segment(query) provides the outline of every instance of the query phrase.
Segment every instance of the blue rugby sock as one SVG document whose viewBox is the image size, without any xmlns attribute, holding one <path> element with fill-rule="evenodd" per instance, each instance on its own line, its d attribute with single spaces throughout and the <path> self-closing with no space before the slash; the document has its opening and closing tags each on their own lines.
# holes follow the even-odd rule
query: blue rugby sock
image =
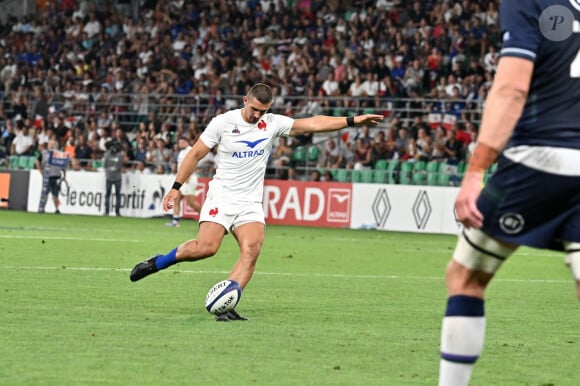
<svg viewBox="0 0 580 386">
<path fill-rule="evenodd" d="M 482 351 L 483 347 L 485 330 L 484 299 L 461 295 L 449 296 L 446 312 L 443 321 L 441 340 L 441 355 L 439 381 L 439 385 L 460 386 L 467 386 L 469 382 L 474 365 Z"/>
<path fill-rule="evenodd" d="M 156 268 L 159 270 L 165 269 L 166 268 L 177 263 L 176 256 L 177 247 L 165 255 L 159 256 L 155 261 Z"/>
</svg>

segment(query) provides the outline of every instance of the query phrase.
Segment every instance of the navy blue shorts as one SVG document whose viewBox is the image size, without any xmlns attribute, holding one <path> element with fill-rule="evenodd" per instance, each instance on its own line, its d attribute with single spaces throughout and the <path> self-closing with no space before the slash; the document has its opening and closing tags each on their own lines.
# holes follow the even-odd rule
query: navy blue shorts
<svg viewBox="0 0 580 386">
<path fill-rule="evenodd" d="M 487 183 L 477 201 L 478 209 L 484 214 L 484 223 L 482 230 L 490 236 L 509 243 L 545 249 L 563 250 L 562 241 L 569 241 L 580 242 L 580 177 L 571 177 L 545 173 L 511 161 L 502 156 L 499 161 L 497 170 Z"/>
<path fill-rule="evenodd" d="M 49 191 L 54 197 L 58 197 L 60 188 L 59 183 L 60 177 L 49 177 L 48 183 Z"/>
</svg>

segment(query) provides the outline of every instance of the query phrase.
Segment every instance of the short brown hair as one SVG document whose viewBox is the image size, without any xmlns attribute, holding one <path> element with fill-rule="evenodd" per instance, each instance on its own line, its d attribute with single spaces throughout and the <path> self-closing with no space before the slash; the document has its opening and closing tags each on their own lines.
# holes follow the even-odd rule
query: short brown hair
<svg viewBox="0 0 580 386">
<path fill-rule="evenodd" d="M 248 92 L 248 98 L 253 97 L 261 103 L 266 105 L 272 102 L 273 98 L 272 89 L 267 85 L 263 83 L 258 83 L 252 86 Z"/>
</svg>

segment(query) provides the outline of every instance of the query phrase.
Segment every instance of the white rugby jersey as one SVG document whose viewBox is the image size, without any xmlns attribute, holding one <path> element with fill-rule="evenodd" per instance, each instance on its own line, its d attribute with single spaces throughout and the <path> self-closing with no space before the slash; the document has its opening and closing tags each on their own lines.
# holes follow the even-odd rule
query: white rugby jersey
<svg viewBox="0 0 580 386">
<path fill-rule="evenodd" d="M 269 113 L 264 114 L 256 124 L 246 122 L 242 117 L 241 109 L 235 109 L 214 117 L 200 137 L 204 144 L 211 149 L 217 145 L 217 166 L 216 173 L 209 185 L 208 196 L 213 195 L 227 198 L 232 201 L 245 202 L 262 202 L 264 179 L 269 157 L 276 137 L 288 135 L 295 119 L 281 115 Z"/>
<path fill-rule="evenodd" d="M 177 158 L 177 165 L 178 169 L 179 169 L 183 161 L 188 153 L 192 148 L 192 147 L 193 146 L 189 145 L 187 147 L 179 151 Z M 195 170 L 188 180 L 184 181 L 184 184 L 195 183 L 197 186 L 197 178 Z"/>
<path fill-rule="evenodd" d="M 179 151 L 177 158 L 177 167 L 179 168 L 181 165 L 185 157 L 192 148 L 192 146 L 188 145 L 187 147 Z"/>
</svg>

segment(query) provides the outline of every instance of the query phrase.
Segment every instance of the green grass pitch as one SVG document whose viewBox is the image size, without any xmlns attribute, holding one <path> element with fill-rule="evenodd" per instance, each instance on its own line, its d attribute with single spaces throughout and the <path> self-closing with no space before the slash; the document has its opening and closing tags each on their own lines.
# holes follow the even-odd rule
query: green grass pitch
<svg viewBox="0 0 580 386">
<path fill-rule="evenodd" d="M 456 241 L 455 237 L 356 230 L 269 226 L 255 276 L 246 289 L 237 310 L 251 319 L 247 322 L 217 323 L 204 309 L 204 298 L 211 285 L 225 278 L 237 257 L 237 246 L 232 236 L 227 236 L 219 253 L 211 259 L 178 265 L 136 283 L 129 282 L 128 273 L 136 263 L 156 253 L 165 252 L 197 234 L 197 223 L 186 220 L 179 229 L 164 227 L 165 220 L 37 214 L 0 211 L 0 385 L 433 385 L 437 383 L 440 325 L 445 306 L 444 270 Z M 490 287 L 486 304 L 488 324 L 485 350 L 475 370 L 472 385 L 578 385 L 580 381 L 580 309 L 571 276 L 560 254 L 523 248 L 506 263 Z"/>
</svg>

